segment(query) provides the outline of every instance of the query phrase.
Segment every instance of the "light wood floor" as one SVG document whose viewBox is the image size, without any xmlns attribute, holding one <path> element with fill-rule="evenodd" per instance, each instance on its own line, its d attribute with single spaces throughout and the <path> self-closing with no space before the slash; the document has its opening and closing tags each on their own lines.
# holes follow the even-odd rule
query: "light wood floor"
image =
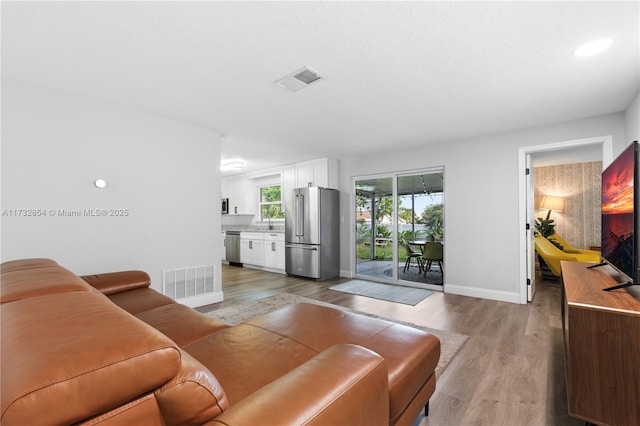
<svg viewBox="0 0 640 426">
<path fill-rule="evenodd" d="M 405 305 L 337 292 L 327 288 L 348 279 L 337 279 L 324 282 L 318 282 L 233 266 L 223 265 L 223 289 L 225 301 L 198 309 L 203 312 L 215 308 L 258 299 L 284 292 L 368 312 L 391 319 L 407 321 L 432 328 L 469 335 L 469 339 L 438 380 L 436 392 L 431 400 L 429 417 L 420 419 L 416 424 L 420 426 L 443 425 L 580 425 L 585 423 L 569 417 L 567 413 L 560 312 L 560 289 L 557 283 L 538 281 L 538 291 L 533 303 L 523 305 L 438 293 L 434 294 L 415 306 Z"/>
</svg>

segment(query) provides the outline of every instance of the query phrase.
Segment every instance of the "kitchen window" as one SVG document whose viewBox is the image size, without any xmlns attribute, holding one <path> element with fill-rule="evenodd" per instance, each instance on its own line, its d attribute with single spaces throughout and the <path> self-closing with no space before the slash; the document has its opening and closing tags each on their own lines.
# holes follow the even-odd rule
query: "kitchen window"
<svg viewBox="0 0 640 426">
<path fill-rule="evenodd" d="M 263 186 L 259 187 L 259 203 L 260 219 L 261 221 L 276 220 L 282 220 L 285 216 L 282 207 L 282 193 L 280 185 L 271 185 L 267 186 Z"/>
</svg>

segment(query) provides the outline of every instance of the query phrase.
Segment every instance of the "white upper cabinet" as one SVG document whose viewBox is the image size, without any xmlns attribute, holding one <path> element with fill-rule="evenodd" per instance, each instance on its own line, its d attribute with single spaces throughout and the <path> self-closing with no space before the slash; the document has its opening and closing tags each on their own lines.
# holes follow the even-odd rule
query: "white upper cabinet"
<svg viewBox="0 0 640 426">
<path fill-rule="evenodd" d="M 229 198 L 229 214 L 248 214 L 253 213 L 248 211 L 248 206 L 246 198 L 247 190 L 246 179 L 244 175 L 240 175 L 223 178 L 221 180 L 221 190 L 222 198 Z"/>
<path fill-rule="evenodd" d="M 296 188 L 295 169 L 295 165 L 290 165 L 283 168 L 281 173 L 282 197 L 284 198 L 287 190 L 291 189 Z"/>
<path fill-rule="evenodd" d="M 305 161 L 307 162 L 298 163 L 294 165 L 295 171 L 295 187 L 320 186 L 316 184 L 318 180 L 322 180 L 320 172 L 317 180 L 314 175 L 314 161 Z"/>
<path fill-rule="evenodd" d="M 322 158 L 294 164 L 294 188 L 313 186 L 338 189 L 338 174 L 337 159 Z"/>
</svg>

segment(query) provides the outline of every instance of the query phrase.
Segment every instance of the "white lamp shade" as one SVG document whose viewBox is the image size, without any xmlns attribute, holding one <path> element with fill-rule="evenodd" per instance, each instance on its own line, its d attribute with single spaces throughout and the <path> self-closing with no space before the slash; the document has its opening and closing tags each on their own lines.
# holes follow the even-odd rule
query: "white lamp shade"
<svg viewBox="0 0 640 426">
<path fill-rule="evenodd" d="M 564 208 L 564 198 L 556 196 L 549 195 L 545 195 L 542 200 L 541 204 L 540 209 L 551 210 L 558 212 L 562 212 Z"/>
</svg>

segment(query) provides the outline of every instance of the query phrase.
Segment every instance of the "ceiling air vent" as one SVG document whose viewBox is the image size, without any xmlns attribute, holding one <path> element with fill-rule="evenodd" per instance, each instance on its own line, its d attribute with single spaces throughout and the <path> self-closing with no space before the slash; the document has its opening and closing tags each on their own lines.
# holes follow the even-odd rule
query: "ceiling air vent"
<svg viewBox="0 0 640 426">
<path fill-rule="evenodd" d="M 308 86 L 326 78 L 308 67 L 305 67 L 275 82 L 276 85 L 290 91 L 297 91 Z"/>
</svg>

